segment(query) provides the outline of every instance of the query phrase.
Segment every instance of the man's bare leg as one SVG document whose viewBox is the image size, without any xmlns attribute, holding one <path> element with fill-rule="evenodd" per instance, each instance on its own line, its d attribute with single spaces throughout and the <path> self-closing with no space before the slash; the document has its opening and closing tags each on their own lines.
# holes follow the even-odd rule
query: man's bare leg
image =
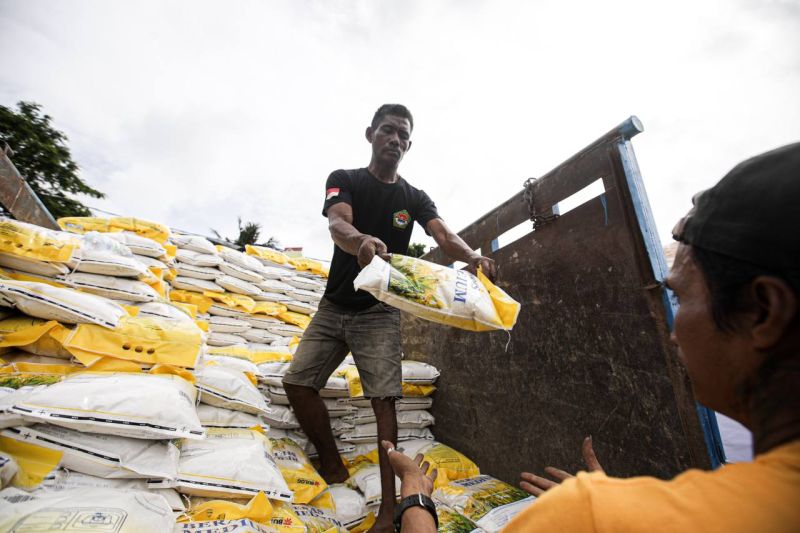
<svg viewBox="0 0 800 533">
<path fill-rule="evenodd" d="M 342 483 L 348 479 L 349 474 L 340 457 L 331 428 L 329 413 L 322 399 L 317 391 L 310 387 L 301 386 L 284 383 L 285 391 L 296 416 L 303 430 L 316 448 L 321 464 L 319 472 L 327 483 Z"/>
<path fill-rule="evenodd" d="M 389 532 L 394 531 L 393 518 L 396 494 L 395 489 L 395 477 L 386 451 L 380 444 L 383 439 L 397 445 L 397 423 L 394 398 L 372 398 L 371 402 L 376 417 L 378 437 L 378 446 L 382 493 L 382 501 L 376 523 L 369 531 L 374 532 Z"/>
</svg>

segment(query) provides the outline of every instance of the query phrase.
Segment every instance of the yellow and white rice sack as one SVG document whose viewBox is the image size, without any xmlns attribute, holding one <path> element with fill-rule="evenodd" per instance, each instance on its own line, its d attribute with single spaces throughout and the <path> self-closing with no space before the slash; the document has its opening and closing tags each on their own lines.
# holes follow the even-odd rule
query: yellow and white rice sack
<svg viewBox="0 0 800 533">
<path fill-rule="evenodd" d="M 9 412 L 31 419 L 81 431 L 146 439 L 203 438 L 204 432 L 195 410 L 197 391 L 191 382 L 176 375 L 126 372 L 103 373 L 93 372 L 82 372 L 67 377 L 62 381 L 49 386 L 35 389 L 11 406 Z"/>
<path fill-rule="evenodd" d="M 135 439 L 111 435 L 84 433 L 69 429 L 46 424 L 36 424 L 29 427 L 21 427 L 9 428 L 2 431 L 2 436 L 21 442 L 27 442 L 62 452 L 61 467 L 73 471 L 102 478 L 153 478 L 174 480 L 177 474 L 178 450 L 170 441 Z"/>
<path fill-rule="evenodd" d="M 271 443 L 260 431 L 235 429 L 209 429 L 206 438 L 202 440 L 183 440 L 180 444 L 180 456 L 177 486 L 179 492 L 192 495 L 225 498 L 249 498 L 262 491 L 270 498 L 290 502 L 293 496 L 271 454 Z"/>
<path fill-rule="evenodd" d="M 265 419 L 259 416 L 243 412 L 213 406 L 202 403 L 197 406 L 197 414 L 202 426 L 206 428 L 235 429 L 247 429 L 255 427 L 261 427 L 266 431 L 270 430 L 270 426 Z"/>
<path fill-rule="evenodd" d="M 0 491 L 0 531 L 107 531 L 117 533 L 140 533 L 146 531 L 172 532 L 175 521 L 171 507 L 162 495 L 148 491 L 100 488 L 40 492 L 33 494 L 11 488 Z M 73 524 L 67 530 L 67 524 Z"/>
<path fill-rule="evenodd" d="M 355 290 L 365 290 L 381 301 L 421 318 L 455 327 L 474 331 L 509 330 L 514 326 L 521 306 L 504 292 L 493 284 L 480 271 L 476 277 L 465 270 L 459 270 L 411 257 L 393 254 L 388 262 L 377 256 L 359 274 L 354 281 Z"/>
<path fill-rule="evenodd" d="M 488 533 L 497 533 L 520 512 L 534 501 L 535 497 L 518 488 L 486 475 L 482 475 L 450 482 L 448 485 L 435 489 L 432 496 L 435 502 L 443 504 L 471 520 Z"/>
<path fill-rule="evenodd" d="M 200 401 L 213 406 L 259 415 L 264 414 L 268 411 L 268 406 L 263 396 L 257 387 L 255 377 L 238 370 L 220 365 L 214 362 L 210 362 L 197 369 L 195 373 L 197 390 L 200 394 Z"/>
<path fill-rule="evenodd" d="M 121 306 L 105 298 L 65 288 L 54 287 L 43 283 L 4 280 L 0 280 L 0 296 L 24 313 L 30 316 L 70 324 L 78 324 L 82 323 L 95 324 L 109 328 L 116 327 L 120 319 L 128 314 Z"/>
</svg>

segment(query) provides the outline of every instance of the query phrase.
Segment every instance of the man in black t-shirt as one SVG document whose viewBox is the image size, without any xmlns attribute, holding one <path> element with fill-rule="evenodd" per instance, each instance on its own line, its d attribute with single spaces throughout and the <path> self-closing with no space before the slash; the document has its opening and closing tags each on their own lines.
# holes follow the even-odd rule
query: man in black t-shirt
<svg viewBox="0 0 800 533">
<path fill-rule="evenodd" d="M 387 259 L 389 253 L 406 254 L 411 237 L 413 222 L 417 221 L 451 259 L 466 262 L 472 271 L 479 267 L 492 278 L 495 272 L 494 261 L 475 252 L 442 221 L 433 202 L 425 192 L 412 186 L 397 173 L 398 165 L 411 146 L 413 119 L 407 108 L 398 104 L 387 104 L 379 107 L 365 135 L 372 146 L 371 162 L 367 168 L 335 171 L 328 177 L 322 214 L 328 218 L 330 232 L 335 245 L 327 287 L 319 308 L 305 332 L 283 383 L 298 420 L 318 452 L 321 464 L 320 473 L 329 483 L 343 482 L 349 475 L 339 455 L 331 429 L 328 413 L 319 391 L 350 350 L 359 372 L 365 397 L 370 398 L 376 419 L 382 490 L 382 501 L 377 522 L 371 531 L 391 531 L 395 498 L 395 477 L 380 441 L 397 442 L 395 399 L 402 396 L 401 352 L 399 311 L 379 302 L 366 291 L 354 291 L 353 282 L 361 268 L 369 264 L 376 254 Z"/>
</svg>

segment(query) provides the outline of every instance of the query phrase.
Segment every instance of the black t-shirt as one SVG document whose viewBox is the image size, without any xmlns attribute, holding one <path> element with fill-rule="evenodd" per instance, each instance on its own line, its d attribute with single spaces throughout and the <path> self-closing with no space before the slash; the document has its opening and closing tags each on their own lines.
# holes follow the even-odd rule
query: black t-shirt
<svg viewBox="0 0 800 533">
<path fill-rule="evenodd" d="M 436 206 L 425 192 L 412 186 L 399 175 L 395 183 L 389 184 L 379 181 L 365 168 L 353 170 L 337 170 L 330 174 L 326 183 L 326 195 L 322 215 L 327 217 L 327 211 L 331 206 L 340 202 L 348 203 L 353 209 L 353 225 L 358 231 L 378 238 L 386 244 L 389 253 L 406 254 L 415 220 L 424 228 L 429 221 L 438 217 Z M 366 291 L 354 291 L 353 282 L 360 270 L 356 256 L 350 254 L 335 245 L 325 295 L 332 302 L 343 307 L 360 310 L 375 304 L 377 300 Z"/>
</svg>

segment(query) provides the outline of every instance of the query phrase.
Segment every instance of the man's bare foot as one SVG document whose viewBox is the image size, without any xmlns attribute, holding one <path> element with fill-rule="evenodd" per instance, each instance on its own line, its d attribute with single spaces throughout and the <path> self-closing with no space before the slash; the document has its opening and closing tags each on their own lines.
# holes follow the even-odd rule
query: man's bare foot
<svg viewBox="0 0 800 533">
<path fill-rule="evenodd" d="M 349 473 L 346 467 L 341 462 L 330 469 L 320 468 L 318 472 L 328 484 L 344 483 L 349 477 Z"/>
</svg>

